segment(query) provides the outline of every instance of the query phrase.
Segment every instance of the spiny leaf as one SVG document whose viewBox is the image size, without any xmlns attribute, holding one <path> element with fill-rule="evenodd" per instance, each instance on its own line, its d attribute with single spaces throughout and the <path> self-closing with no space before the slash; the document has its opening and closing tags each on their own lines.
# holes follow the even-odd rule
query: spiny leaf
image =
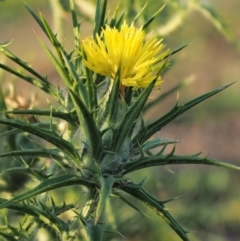
<svg viewBox="0 0 240 241">
<path fill-rule="evenodd" d="M 70 7 L 72 18 L 73 27 L 74 39 L 74 43 L 75 49 L 74 47 L 75 57 L 75 68 L 78 75 L 80 74 L 80 70 L 81 56 L 79 54 L 81 50 L 80 43 L 80 34 L 79 30 L 80 24 L 78 23 L 77 16 L 75 9 L 74 2 L 75 1 L 71 0 L 68 2 L 70 3 Z"/>
<path fill-rule="evenodd" d="M 191 108 L 207 99 L 216 94 L 222 91 L 232 85 L 233 83 L 227 85 L 214 90 L 198 97 L 190 101 L 183 105 L 178 106 L 178 104 L 175 105 L 173 109 L 153 123 L 141 128 L 137 135 L 135 136 L 133 140 L 134 146 L 137 146 L 137 143 L 140 144 L 144 143 L 147 140 L 154 134 L 158 131 L 163 127 L 182 114 Z"/>
<path fill-rule="evenodd" d="M 171 154 L 170 152 L 171 155 L 167 154 L 168 155 L 147 156 L 141 157 L 131 162 L 126 163 L 123 168 L 124 169 L 123 174 L 124 175 L 131 172 L 141 169 L 149 167 L 158 166 L 170 165 L 175 164 L 196 164 L 209 165 L 227 168 L 240 171 L 240 167 L 239 167 L 235 165 L 223 162 L 217 160 L 204 157 L 199 157 L 199 155 L 180 156 Z"/>
<path fill-rule="evenodd" d="M 121 186 L 120 189 L 122 190 L 141 201 L 143 204 L 151 209 L 158 215 L 164 219 L 172 228 L 179 236 L 183 241 L 190 241 L 188 237 L 187 238 L 187 233 L 178 223 L 170 214 L 165 208 L 163 204 L 158 200 L 153 197 L 149 194 L 142 188 L 137 185 L 131 184 L 127 184 L 129 185 Z"/>
<path fill-rule="evenodd" d="M 0 123 L 5 125 L 17 128 L 37 136 L 51 143 L 60 149 L 65 153 L 66 153 L 76 161 L 80 161 L 80 158 L 78 153 L 76 149 L 67 141 L 63 139 L 54 132 L 45 130 L 29 124 L 19 121 L 8 120 L 0 119 Z"/>
<path fill-rule="evenodd" d="M 63 68 L 64 70 L 65 64 L 62 57 L 61 52 L 61 51 L 65 53 L 65 52 L 62 46 L 59 42 L 49 26 L 42 14 L 40 12 L 40 18 L 32 11 L 30 7 L 29 7 L 25 4 L 27 8 L 33 17 L 36 21 L 47 36 L 50 41 L 55 48 L 56 51 L 60 62 L 61 62 Z M 65 70 L 66 72 L 66 69 Z"/>
<path fill-rule="evenodd" d="M 33 241 L 35 241 L 37 238 L 37 233 L 40 228 L 41 227 L 45 229 L 48 233 L 50 237 L 50 241 L 51 240 L 61 241 L 59 237 L 59 229 L 57 229 L 55 225 L 54 225 L 50 222 L 46 222 L 45 220 L 39 219 L 34 219 L 34 225 L 36 222 L 36 229 L 35 227 L 31 233 L 31 237 L 26 240 Z"/>
<path fill-rule="evenodd" d="M 78 185 L 89 186 L 91 187 L 96 184 L 88 180 L 74 176 L 73 174 L 65 174 L 55 177 L 49 178 L 41 182 L 40 184 L 33 188 L 27 191 L 20 193 L 16 195 L 11 199 L 6 201 L 1 204 L 0 205 L 0 209 L 5 208 L 6 208 L 12 205 L 36 196 L 42 193 L 44 193 L 61 187 L 65 187 L 74 185 Z"/>
<path fill-rule="evenodd" d="M 0 157 L 12 157 L 17 156 L 15 157 L 25 156 L 29 156 L 38 158 L 41 157 L 47 157 L 53 159 L 63 170 L 67 170 L 65 169 L 70 167 L 65 163 L 63 163 L 63 159 L 66 159 L 66 157 L 63 152 L 60 151 L 56 149 L 49 149 L 41 148 L 39 149 L 25 149 L 21 150 L 13 151 L 2 153 L 1 152 Z M 13 169 L 8 169 L 7 172 L 22 172 L 23 170 L 16 169 L 12 168 Z"/>
<path fill-rule="evenodd" d="M 43 81 L 42 79 L 38 79 L 31 76 L 26 75 L 9 67 L 5 65 L 0 63 L 0 68 L 1 68 L 10 73 L 24 80 L 42 90 L 48 94 L 52 96 L 58 100 L 61 102 L 59 103 L 63 103 L 63 99 L 61 95 L 57 90 L 56 92 L 56 88 L 51 85 L 47 80 Z"/>
<path fill-rule="evenodd" d="M 62 67 L 65 71 L 67 73 L 68 73 L 63 56 L 67 56 L 67 54 L 66 52 L 59 41 L 58 41 L 56 36 L 52 31 L 52 30 L 45 19 L 43 15 L 40 12 L 40 18 L 43 24 L 46 31 L 47 35 L 53 46 L 54 46 L 57 53 L 57 55 Z"/>
<path fill-rule="evenodd" d="M 119 151 L 123 141 L 128 133 L 132 128 L 132 127 L 136 120 L 139 116 L 141 112 L 143 107 L 147 100 L 154 86 L 156 79 L 139 95 L 139 96 L 132 105 L 131 105 L 114 132 L 113 147 L 113 151 Z"/>
<path fill-rule="evenodd" d="M 10 168 L 5 170 L 0 174 L 10 173 L 14 174 L 19 173 L 25 174 L 31 176 L 40 181 L 41 181 L 48 178 L 51 175 L 47 175 L 42 171 L 44 170 L 35 169 L 37 168 L 23 167 L 12 167 L 14 168 Z"/>
<path fill-rule="evenodd" d="M 179 195 L 179 196 L 172 198 L 162 201 L 160 202 L 164 204 L 172 201 L 177 199 L 181 197 L 183 195 Z"/>
<path fill-rule="evenodd" d="M 115 9 L 114 12 L 114 13 L 109 24 L 110 27 L 112 28 L 116 27 L 117 19 L 119 8 L 119 4 L 118 4 Z"/>
<path fill-rule="evenodd" d="M 144 11 L 148 3 L 149 2 L 145 3 L 145 4 L 137 14 L 132 21 L 134 24 L 136 22 Z"/>
<path fill-rule="evenodd" d="M 132 103 L 132 100 L 134 93 L 133 87 L 126 87 L 126 92 L 125 93 L 124 100 L 129 107 Z"/>
<path fill-rule="evenodd" d="M 93 220 L 91 220 L 86 223 L 86 225 L 88 234 L 90 238 L 90 240 L 95 241 L 102 241 L 102 235 L 104 230 L 101 228 L 99 224 L 94 224 Z"/>
<path fill-rule="evenodd" d="M 100 132 L 97 127 L 92 115 L 88 110 L 79 97 L 71 90 L 70 89 L 70 94 L 76 110 L 80 123 L 82 123 L 81 129 L 85 131 L 86 139 L 87 137 L 90 142 L 90 150 L 93 154 L 97 161 L 98 158 L 97 158 L 102 145 L 101 144 L 101 137 Z"/>
<path fill-rule="evenodd" d="M 38 206 L 41 206 L 41 208 L 43 211 L 45 215 L 50 222 L 50 223 L 54 223 L 59 227 L 62 229 L 66 230 L 64 231 L 69 231 L 68 225 L 65 222 L 58 218 L 56 214 L 55 213 L 54 208 L 53 206 L 50 210 L 50 208 L 48 208 L 46 204 L 38 200 L 38 203 L 37 201 Z"/>
<path fill-rule="evenodd" d="M 131 207 L 140 213 L 147 217 L 148 217 L 145 213 L 132 202 L 120 192 L 119 191 L 114 189 L 113 192 L 113 194 L 119 197 L 123 201 Z"/>
<path fill-rule="evenodd" d="M 94 22 L 95 26 L 94 27 L 93 37 L 96 38 L 96 34 L 100 34 L 102 26 L 103 27 L 104 27 L 105 19 L 106 10 L 107 4 L 107 0 L 97 0 L 96 5 L 95 21 Z"/>
<path fill-rule="evenodd" d="M 154 106 L 158 104 L 164 100 L 165 98 L 169 96 L 173 93 L 180 90 L 181 89 L 185 87 L 190 83 L 192 82 L 192 78 L 188 78 L 188 79 L 181 81 L 177 85 L 173 87 L 169 90 L 165 92 L 160 94 L 159 97 L 158 97 L 152 101 L 146 104 L 143 110 L 144 113 L 150 109 Z"/>
<path fill-rule="evenodd" d="M 102 120 L 100 121 L 104 122 L 107 121 L 111 126 L 111 123 L 115 123 L 117 121 L 113 118 L 116 116 L 116 112 L 118 111 L 118 107 L 119 103 L 118 100 L 119 92 L 120 74 L 120 67 L 119 67 L 115 78 L 113 82 L 113 83 L 112 87 L 109 86 L 110 93 L 108 99 L 106 103 L 106 107 L 105 107 L 101 117 Z"/>
<path fill-rule="evenodd" d="M 51 116 L 57 118 L 59 118 L 65 120 L 70 123 L 73 124 L 79 121 L 78 120 L 76 117 L 76 115 L 75 111 L 67 112 L 62 112 L 57 110 L 51 109 L 53 110 L 34 109 L 30 109 L 28 110 L 16 110 L 8 111 L 5 113 L 10 114 L 15 114 L 26 115 L 43 116 L 47 116 L 47 117 Z"/>
<path fill-rule="evenodd" d="M 123 12 L 117 21 L 115 25 L 116 29 L 118 29 L 119 31 L 121 24 L 122 24 L 125 13 Z"/>
<path fill-rule="evenodd" d="M 155 14 L 154 13 L 152 17 L 151 17 L 144 23 L 143 28 L 144 29 L 146 29 L 156 17 L 164 8 L 165 6 L 164 4 Z"/>
<path fill-rule="evenodd" d="M 86 81 L 87 97 L 86 95 L 87 102 L 87 106 L 90 112 L 92 112 L 96 109 L 98 105 L 97 100 L 97 89 L 95 84 L 93 80 L 93 72 L 85 66 L 83 66 L 85 74 Z M 81 53 L 84 59 L 86 59 L 87 58 L 83 48 L 81 49 Z"/>
<path fill-rule="evenodd" d="M 54 55 L 42 40 L 38 37 L 38 39 L 40 43 L 41 44 L 48 55 L 54 66 L 58 72 L 64 82 L 68 88 L 72 88 L 73 83 L 73 79 L 69 76 L 68 72 L 64 66 L 65 66 L 65 62 L 64 65 L 60 62 L 57 59 Z M 62 59 L 62 56 L 61 57 Z"/>
<path fill-rule="evenodd" d="M 25 4 L 26 7 L 32 16 L 44 32 L 48 37 L 48 35 L 46 29 L 40 18 L 35 13 L 29 6 Z"/>
<path fill-rule="evenodd" d="M 41 89 L 52 96 L 56 98 L 60 103 L 64 103 L 64 99 L 60 92 L 56 91 L 56 90 L 49 81 L 35 70 L 34 69 L 30 67 L 31 66 L 19 58 L 7 49 L 4 44 L 0 44 L 0 50 L 3 54 L 16 63 L 20 66 L 22 67 L 30 73 L 34 75 L 37 79 L 36 78 L 35 83 L 38 79 L 39 84 L 35 86 L 39 87 L 43 86 L 42 87 Z M 34 82 L 30 82 L 33 84 L 34 84 Z"/>
<path fill-rule="evenodd" d="M 74 208 L 75 208 L 75 204 L 65 204 L 65 203 L 61 206 L 54 206 L 54 210 L 56 215 L 59 215 L 65 212 Z"/>
<path fill-rule="evenodd" d="M 47 157 L 59 159 L 59 158 L 63 159 L 64 157 L 64 153 L 59 151 L 60 150 L 54 149 L 46 149 L 40 148 L 42 149 L 26 149 L 13 151 L 2 153 L 0 153 L 0 157 L 20 156 L 24 156 L 41 157 Z"/>
<path fill-rule="evenodd" d="M 118 99 L 120 82 L 120 66 L 117 72 L 113 83 L 113 87 L 112 87 L 108 102 L 107 103 L 106 107 L 106 111 L 108 111 L 108 119 L 109 123 L 113 122 L 114 124 L 114 117 L 118 108 L 118 101 L 115 101 Z"/>
<path fill-rule="evenodd" d="M 68 227 L 65 222 L 64 222 L 56 216 L 53 218 L 51 217 L 51 213 L 49 216 L 49 212 L 45 212 L 44 210 L 38 208 L 36 204 L 32 205 L 27 204 L 23 203 L 24 204 L 15 204 L 8 206 L 8 209 L 14 210 L 22 213 L 30 215 L 37 218 L 37 217 L 42 216 L 46 218 L 51 222 L 55 224 L 60 225 L 67 231 L 68 231 Z M 74 205 L 72 204 L 70 205 L 66 205 L 64 212 L 74 208 Z M 7 199 L 0 198 L 0 205 L 8 201 Z M 62 207 L 57 207 L 57 209 L 61 210 Z M 59 214 L 54 214 L 57 215 Z M 63 212 L 62 210 L 61 212 Z"/>
<path fill-rule="evenodd" d="M 173 50 L 171 50 L 171 52 L 167 55 L 163 58 L 166 59 L 167 59 L 171 56 L 185 48 L 185 47 L 189 45 L 189 42 L 188 44 L 184 44 L 180 46 Z"/>
<path fill-rule="evenodd" d="M 96 225 L 104 208 L 106 203 L 109 196 L 112 192 L 112 187 L 115 181 L 115 179 L 111 175 L 105 178 L 102 176 L 100 177 L 101 189 L 99 195 L 99 201 L 97 206 L 95 219 L 94 221 L 95 225 Z"/>
<path fill-rule="evenodd" d="M 142 150 L 145 151 L 156 148 L 157 147 L 164 146 L 166 145 L 179 143 L 179 141 L 177 140 L 168 140 L 158 139 L 159 138 L 145 142 L 142 146 Z"/>
<path fill-rule="evenodd" d="M 75 93 L 76 95 L 80 96 L 80 97 L 82 101 L 85 105 L 89 105 L 88 104 L 90 100 L 88 100 L 89 97 L 85 86 L 80 78 L 79 74 L 77 73 L 75 68 L 71 62 L 68 59 L 65 55 L 66 54 L 62 53 L 62 56 L 65 62 L 66 66 L 67 69 L 69 74 L 73 80 L 74 84 L 71 88 Z M 91 82 L 93 82 L 92 79 Z M 91 101 L 93 101 L 92 99 Z"/>
<path fill-rule="evenodd" d="M 52 130 L 57 130 L 57 126 L 54 126 L 54 129 L 52 124 L 52 126 L 50 126 L 51 125 L 47 122 L 48 123 L 42 122 L 38 123 L 31 124 L 32 126 L 44 129 L 50 129 L 50 127 L 51 127 Z M 12 130 L 2 132 L 1 134 L 0 132 L 0 137 L 10 136 L 11 135 L 15 135 L 19 133 L 23 133 L 24 131 L 25 130 L 17 129 L 10 129 Z"/>
</svg>

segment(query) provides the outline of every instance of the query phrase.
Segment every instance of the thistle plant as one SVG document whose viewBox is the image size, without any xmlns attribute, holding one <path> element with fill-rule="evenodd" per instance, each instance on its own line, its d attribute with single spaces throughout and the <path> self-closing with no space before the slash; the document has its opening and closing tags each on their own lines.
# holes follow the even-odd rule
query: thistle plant
<svg viewBox="0 0 240 241">
<path fill-rule="evenodd" d="M 2 129 L 2 138 L 27 133 L 27 146 L 20 144 L 23 148 L 16 150 L 12 147 L 0 153 L 3 162 L 12 157 L 16 164 L 1 171 L 3 176 L 23 173 L 34 180 L 28 188 L 22 186 L 21 190 L 12 197 L 1 197 L 0 208 L 6 210 L 5 224 L 0 229 L 0 235 L 6 240 L 36 240 L 43 235 L 47 235 L 45 240 L 103 240 L 103 233 L 111 232 L 121 235 L 114 229 L 109 229 L 111 222 L 106 206 L 111 204 L 112 198 L 118 198 L 127 205 L 143 214 L 143 210 L 128 198 L 130 196 L 139 201 L 166 221 L 182 240 L 189 241 L 188 232 L 176 221 L 165 207 L 166 203 L 174 200 L 159 200 L 147 192 L 144 187 L 144 179 L 140 182 L 129 178 L 128 174 L 150 167 L 177 164 L 200 164 L 217 166 L 240 170 L 239 167 L 202 156 L 198 154 L 186 156 L 175 155 L 176 140 L 167 140 L 154 137 L 157 132 L 186 111 L 228 87 L 227 85 L 200 96 L 182 105 L 176 104 L 171 110 L 151 123 L 145 123 L 144 109 L 155 104 L 159 104 L 157 100 L 148 101 L 152 91 L 159 88 L 163 83 L 161 76 L 168 67 L 173 55 L 186 46 L 170 50 L 152 32 L 149 36 L 145 31 L 160 11 L 155 14 L 141 26 L 137 26 L 138 15 L 129 23 L 116 10 L 112 18 L 106 17 L 107 0 L 97 1 L 93 36 L 84 39 L 80 37 L 79 26 L 73 0 L 69 0 L 72 17 L 74 37 L 74 50 L 68 54 L 42 14 L 38 16 L 27 6 L 28 10 L 46 35 L 54 48 L 54 54 L 38 36 L 36 36 L 52 62 L 64 84 L 62 89 L 54 87 L 46 76 L 39 73 L 11 52 L 8 48 L 9 43 L 1 44 L 0 49 L 3 54 L 21 67 L 21 72 L 0 63 L 2 69 L 32 84 L 55 99 L 58 104 L 49 104 L 49 109 L 36 108 L 9 110 L 0 117 L 0 123 L 9 129 Z M 20 213 L 18 226 L 10 224 L 10 216 L 12 209 Z M 22 115 L 34 117 L 34 121 L 23 119 Z M 170 146 L 173 150 L 166 153 Z"/>
</svg>

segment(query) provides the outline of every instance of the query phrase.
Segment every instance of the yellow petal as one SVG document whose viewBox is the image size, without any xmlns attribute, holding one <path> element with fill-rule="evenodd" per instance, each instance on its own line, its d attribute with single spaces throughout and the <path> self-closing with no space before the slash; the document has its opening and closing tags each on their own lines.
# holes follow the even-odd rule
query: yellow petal
<svg viewBox="0 0 240 241">
<path fill-rule="evenodd" d="M 169 51 L 164 50 L 164 45 L 162 44 L 162 40 L 158 40 L 151 36 L 147 38 L 142 28 L 138 29 L 132 25 L 128 26 L 125 21 L 119 30 L 106 25 L 105 29 L 102 30 L 101 36 L 97 35 L 96 37 L 96 41 L 91 37 L 84 40 L 82 42 L 83 49 L 85 53 L 86 59 L 84 59 L 83 64 L 88 68 L 97 73 L 114 79 L 116 75 L 117 71 L 120 65 L 120 80 L 122 85 L 127 86 L 131 86 L 135 88 L 143 88 L 148 86 L 156 77 L 153 71 L 158 71 L 159 63 L 162 60 L 169 54 Z M 156 85 L 160 85 L 162 82 L 159 76 Z"/>
</svg>

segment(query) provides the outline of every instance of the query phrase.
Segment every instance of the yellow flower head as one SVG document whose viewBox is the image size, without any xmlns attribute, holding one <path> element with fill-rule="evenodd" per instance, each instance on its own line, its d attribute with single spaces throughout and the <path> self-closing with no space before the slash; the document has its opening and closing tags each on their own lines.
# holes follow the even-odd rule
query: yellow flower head
<svg viewBox="0 0 240 241">
<path fill-rule="evenodd" d="M 145 39 L 145 34 L 142 28 L 137 29 L 133 25 L 129 26 L 124 22 L 120 30 L 112 28 L 108 25 L 102 31 L 102 36 L 96 35 L 96 41 L 91 37 L 88 38 L 82 41 L 82 46 L 87 58 L 83 62 L 85 66 L 91 70 L 104 76 L 107 76 L 114 79 L 119 68 L 120 68 L 120 76 L 121 84 L 125 86 L 130 86 L 137 88 L 147 87 L 156 77 L 155 71 L 162 67 L 162 63 L 159 66 L 159 61 L 161 60 L 169 54 L 169 51 L 163 51 L 164 45 L 162 44 L 162 40 L 159 41 L 151 36 Z M 159 85 L 163 82 L 159 76 L 155 85 Z"/>
</svg>

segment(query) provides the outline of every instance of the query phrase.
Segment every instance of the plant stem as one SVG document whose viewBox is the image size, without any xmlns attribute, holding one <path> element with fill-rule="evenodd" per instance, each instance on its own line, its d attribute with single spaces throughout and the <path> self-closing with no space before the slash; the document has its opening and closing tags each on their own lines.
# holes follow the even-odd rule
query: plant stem
<svg viewBox="0 0 240 241">
<path fill-rule="evenodd" d="M 85 219 L 87 228 L 87 232 L 89 237 L 89 241 L 102 241 L 102 238 L 103 230 L 99 225 L 99 224 L 94 225 L 94 220 L 91 218 L 90 218 L 96 208 L 98 200 L 98 194 L 96 190 L 97 189 L 89 188 L 88 189 L 88 195 L 86 203 L 84 208 L 83 209 L 81 214 L 84 219 Z"/>
<path fill-rule="evenodd" d="M 87 220 L 94 211 L 96 205 L 96 201 L 95 199 L 96 195 L 96 191 L 93 189 L 88 189 L 88 195 L 86 203 L 83 209 L 81 214 L 84 219 Z"/>
</svg>

